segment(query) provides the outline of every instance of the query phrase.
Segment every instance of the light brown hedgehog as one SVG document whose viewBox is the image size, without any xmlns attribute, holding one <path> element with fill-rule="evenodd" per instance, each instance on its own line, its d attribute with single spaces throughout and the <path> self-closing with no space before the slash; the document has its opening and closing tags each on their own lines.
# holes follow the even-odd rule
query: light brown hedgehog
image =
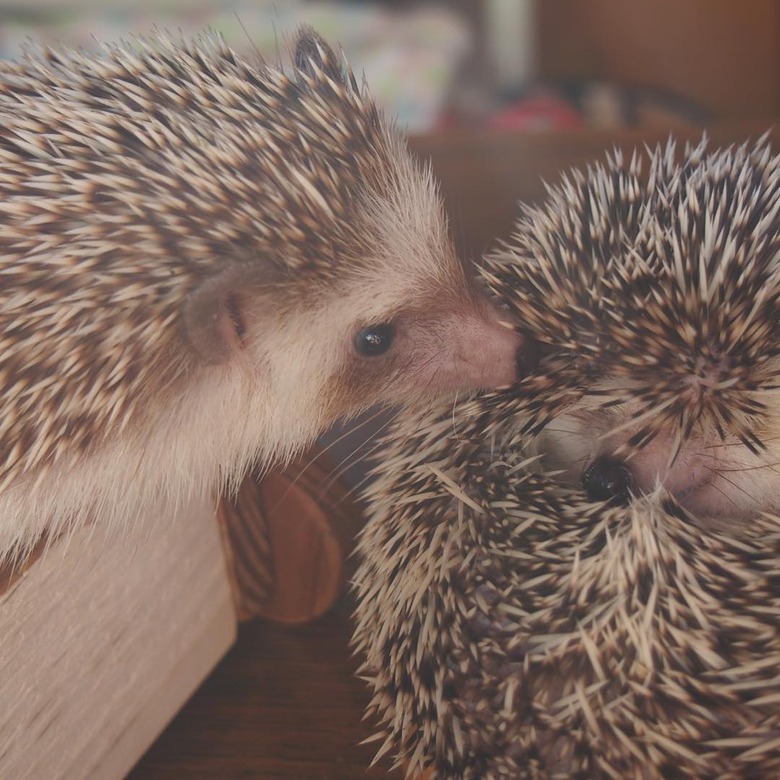
<svg viewBox="0 0 780 780">
<path fill-rule="evenodd" d="M 361 539 L 355 640 L 373 696 L 371 710 L 381 725 L 382 753 L 393 751 L 412 777 L 428 766 L 436 778 L 780 778 L 780 161 L 764 143 L 709 153 L 704 142 L 677 164 L 673 145 L 649 153 L 649 171 L 641 173 L 643 157 L 620 156 L 564 179 L 541 207 L 525 209 L 510 242 L 490 256 L 485 276 L 539 347 L 540 363 L 514 390 L 486 394 L 435 414 L 406 414 L 389 438 L 371 497 L 372 519 Z"/>
<path fill-rule="evenodd" d="M 437 188 L 343 62 L 311 31 L 303 30 L 298 41 L 291 73 L 242 59 L 217 38 L 177 42 L 158 36 L 88 54 L 46 49 L 0 65 L 0 541 L 0 560 L 25 552 L 43 532 L 56 532 L 96 515 L 120 525 L 157 505 L 168 508 L 237 480 L 251 460 L 264 464 L 288 457 L 334 420 L 377 402 L 414 403 L 451 391 L 511 383 L 519 339 L 474 285 L 452 248 Z"/>
</svg>

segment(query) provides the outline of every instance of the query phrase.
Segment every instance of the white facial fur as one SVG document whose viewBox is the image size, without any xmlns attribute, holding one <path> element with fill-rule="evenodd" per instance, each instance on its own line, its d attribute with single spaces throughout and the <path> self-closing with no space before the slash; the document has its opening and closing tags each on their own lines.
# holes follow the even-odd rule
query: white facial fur
<svg viewBox="0 0 780 780">
<path fill-rule="evenodd" d="M 414 325 L 396 341 L 387 356 L 360 359 L 352 350 L 354 319 L 343 315 L 356 309 L 360 295 L 308 313 L 261 338 L 234 362 L 211 368 L 142 430 L 131 430 L 93 455 L 68 466 L 42 473 L 36 483 L 22 483 L 0 494 L 0 548 L 7 557 L 29 548 L 45 530 L 54 536 L 88 517 L 98 517 L 120 529 L 128 522 L 145 517 L 164 519 L 195 496 L 215 495 L 219 489 L 235 487 L 251 463 L 267 464 L 291 458 L 345 411 L 356 413 L 374 402 L 408 399 L 431 400 L 452 389 L 470 390 L 485 383 L 511 383 L 518 337 L 485 308 L 450 313 L 441 326 L 452 342 L 442 346 L 435 340 L 415 346 Z M 366 385 L 363 403 L 352 399 L 344 406 L 340 397 L 344 373 L 363 362 L 372 375 Z M 458 354 L 458 323 L 470 337 L 466 355 Z M 417 350 L 406 360 L 393 362 L 393 350 Z M 459 362 L 470 358 L 475 362 L 471 373 Z"/>
</svg>

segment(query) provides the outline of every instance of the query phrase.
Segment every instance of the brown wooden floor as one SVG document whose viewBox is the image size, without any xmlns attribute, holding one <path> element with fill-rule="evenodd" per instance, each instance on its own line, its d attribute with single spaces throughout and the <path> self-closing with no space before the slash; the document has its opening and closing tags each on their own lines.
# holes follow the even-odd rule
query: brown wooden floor
<svg viewBox="0 0 780 780">
<path fill-rule="evenodd" d="M 365 685 L 354 676 L 355 664 L 346 649 L 350 631 L 347 608 L 342 603 L 323 618 L 305 626 L 287 627 L 257 621 L 241 626 L 237 643 L 129 776 L 133 780 L 200 778 L 227 780 L 231 778 L 295 778 L 299 780 L 343 780 L 373 778 L 402 778 L 402 772 L 390 773 L 387 768 L 367 770 L 374 753 L 373 746 L 357 744 L 371 734 L 371 724 L 360 722 L 367 697 Z"/>
</svg>

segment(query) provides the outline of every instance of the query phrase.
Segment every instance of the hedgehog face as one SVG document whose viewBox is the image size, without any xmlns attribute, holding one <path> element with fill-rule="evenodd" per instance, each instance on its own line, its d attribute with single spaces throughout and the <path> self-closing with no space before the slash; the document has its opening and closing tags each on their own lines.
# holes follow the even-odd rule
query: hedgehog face
<svg viewBox="0 0 780 780">
<path fill-rule="evenodd" d="M 778 419 L 780 412 L 780 162 L 762 145 L 707 154 L 702 144 L 676 166 L 672 148 L 652 154 L 649 175 L 642 179 L 637 159 L 625 167 L 619 157 L 554 189 L 546 206 L 525 211 L 510 242 L 488 259 L 485 277 L 538 348 L 539 365 L 514 387 L 425 414 L 407 412 L 390 432 L 370 493 L 371 519 L 360 541 L 355 640 L 385 742 L 379 753 L 394 751 L 413 776 L 428 766 L 445 778 L 774 778 L 780 776 L 780 539 Z"/>
<path fill-rule="evenodd" d="M 656 492 L 669 493 L 702 522 L 733 521 L 780 507 L 776 486 L 780 451 L 780 225 L 777 165 L 764 148 L 704 156 L 702 146 L 689 154 L 683 167 L 675 168 L 670 154 L 654 156 L 648 179 L 643 179 L 637 158 L 625 169 L 618 158 L 608 172 L 597 167 L 589 180 L 574 175 L 542 209 L 526 211 L 512 245 L 492 259 L 490 271 L 545 356 L 523 389 L 529 399 L 528 427 L 540 432 L 538 448 L 548 467 L 563 469 L 563 479 L 597 497 L 611 483 L 618 499 L 628 500 Z"/>
<path fill-rule="evenodd" d="M 267 306 L 238 305 L 247 314 L 243 343 L 237 351 L 239 360 L 256 379 L 254 394 L 262 395 L 273 419 L 285 421 L 286 428 L 263 433 L 267 441 L 275 432 L 280 442 L 296 447 L 306 444 L 327 425 L 376 404 L 430 404 L 442 397 L 487 386 L 511 385 L 516 377 L 516 353 L 522 340 L 491 305 L 483 291 L 477 291 L 452 253 L 423 261 L 416 270 L 407 265 L 400 274 L 393 258 L 389 258 L 380 295 L 373 278 L 357 273 L 343 277 L 335 290 L 327 285 L 307 292 L 280 286 L 256 293 L 267 300 Z M 423 269 L 435 268 L 448 278 L 431 278 Z"/>
<path fill-rule="evenodd" d="M 643 424 L 635 421 L 648 410 L 634 401 L 633 396 L 611 393 L 597 386 L 585 390 L 599 393 L 595 407 L 591 397 L 584 397 L 559 415 L 540 433 L 536 445 L 548 468 L 561 470 L 561 480 L 572 486 L 581 485 L 588 498 L 626 503 L 654 493 L 672 495 L 698 523 L 711 526 L 739 521 L 765 511 L 776 512 L 780 507 L 780 496 L 777 492 L 778 466 L 780 462 L 780 399 L 776 391 L 768 389 L 762 393 L 766 419 L 756 422 L 760 444 L 749 446 L 735 434 L 720 430 L 705 418 L 686 435 L 679 421 L 667 418 L 650 440 L 638 445 L 635 440 L 643 434 Z M 687 400 L 695 408 L 705 390 L 695 389 L 696 397 Z M 604 398 L 611 394 L 613 407 L 603 408 Z"/>
<path fill-rule="evenodd" d="M 257 377 L 254 395 L 263 397 L 272 430 L 262 427 L 263 446 L 271 451 L 302 447 L 336 419 L 354 415 L 371 405 L 431 402 L 443 394 L 511 384 L 517 376 L 516 354 L 523 341 L 488 302 L 484 289 L 479 292 L 454 252 L 439 195 L 430 173 L 417 164 L 398 135 L 332 51 L 312 33 L 298 40 L 295 81 L 283 77 L 264 107 L 263 120 L 272 126 L 273 135 L 251 123 L 244 137 L 223 142 L 228 151 L 207 164 L 218 171 L 220 189 L 233 193 L 250 182 L 255 188 L 241 205 L 252 215 L 227 248 L 217 247 L 227 260 L 189 296 L 183 319 L 189 341 L 206 361 L 222 367 L 233 361 Z M 229 210 L 231 227 L 236 219 L 235 209 Z M 203 180 L 214 174 L 203 170 Z"/>
</svg>

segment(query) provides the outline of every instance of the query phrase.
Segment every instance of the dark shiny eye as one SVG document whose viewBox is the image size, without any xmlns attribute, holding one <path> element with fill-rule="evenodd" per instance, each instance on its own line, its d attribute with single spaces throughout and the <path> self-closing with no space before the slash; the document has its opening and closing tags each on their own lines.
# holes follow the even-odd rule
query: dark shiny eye
<svg viewBox="0 0 780 780">
<path fill-rule="evenodd" d="M 623 461 L 605 456 L 599 456 L 586 468 L 582 475 L 582 484 L 589 499 L 593 501 L 609 501 L 614 504 L 627 505 L 630 499 L 631 475 L 629 470 Z"/>
<path fill-rule="evenodd" d="M 354 343 L 354 347 L 357 353 L 366 357 L 375 357 L 384 354 L 392 345 L 395 333 L 393 325 L 388 323 L 384 323 L 370 326 L 362 330 L 355 336 Z"/>
</svg>

